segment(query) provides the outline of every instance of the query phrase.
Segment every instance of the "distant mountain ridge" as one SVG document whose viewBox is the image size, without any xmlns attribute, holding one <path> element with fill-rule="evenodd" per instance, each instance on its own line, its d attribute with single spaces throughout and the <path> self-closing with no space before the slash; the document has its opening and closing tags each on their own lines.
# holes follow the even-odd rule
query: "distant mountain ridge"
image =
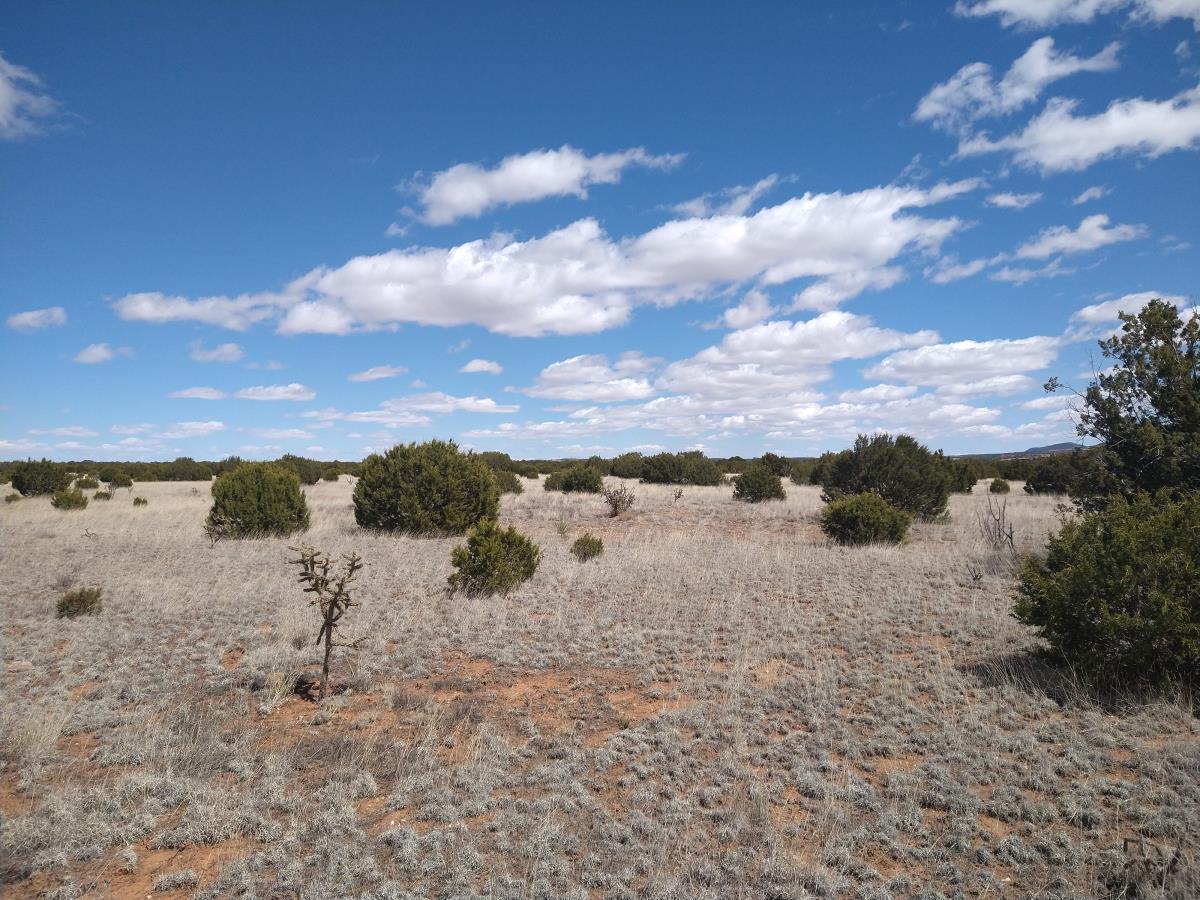
<svg viewBox="0 0 1200 900">
<path fill-rule="evenodd" d="M 1062 442 L 1054 444 L 1029 448 L 1023 451 L 1017 451 L 981 454 L 962 454 L 957 458 L 994 459 L 1006 459 L 1029 458 L 1066 453 L 1083 448 L 1082 444 L 1074 442 Z"/>
</svg>

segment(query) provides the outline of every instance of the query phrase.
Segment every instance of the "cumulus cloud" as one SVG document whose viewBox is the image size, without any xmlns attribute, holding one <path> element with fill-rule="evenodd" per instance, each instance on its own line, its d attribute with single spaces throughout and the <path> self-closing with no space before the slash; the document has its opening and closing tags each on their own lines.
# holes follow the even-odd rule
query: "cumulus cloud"
<svg viewBox="0 0 1200 900">
<path fill-rule="evenodd" d="M 241 430 L 258 438 L 264 440 L 310 440 L 315 436 L 309 431 L 296 428 L 247 428 Z"/>
<path fill-rule="evenodd" d="M 996 140 L 982 134 L 959 143 L 958 154 L 964 157 L 996 152 L 1009 152 L 1018 164 L 1039 170 L 1045 174 L 1068 171 L 1082 171 L 1101 159 L 1134 153 L 1151 159 L 1176 150 L 1194 149 L 1200 141 L 1200 86 L 1163 101 L 1153 101 L 1139 98 L 1113 101 L 1105 111 L 1092 116 L 1075 116 L 1078 101 L 1062 98 L 1051 98 L 1043 111 L 1018 132 Z"/>
<path fill-rule="evenodd" d="M 353 259 L 338 268 L 319 268 L 293 281 L 277 294 L 191 300 L 144 293 L 120 299 L 115 306 L 123 317 L 159 322 L 191 319 L 242 329 L 260 318 L 280 314 L 280 333 L 344 333 L 359 328 L 379 328 L 405 322 L 446 326 L 476 324 L 498 333 L 517 336 L 594 333 L 626 323 L 635 304 L 668 304 L 705 297 L 731 285 L 754 281 L 766 286 L 812 277 L 819 281 L 801 294 L 803 304 L 821 309 L 861 291 L 894 283 L 903 273 L 892 264 L 905 251 L 933 251 L 962 225 L 957 218 L 927 218 L 911 212 L 975 189 L 979 181 L 969 180 L 926 188 L 886 186 L 851 193 L 805 194 L 745 216 L 731 215 L 673 220 L 640 235 L 613 241 L 594 220 L 584 219 L 537 238 L 520 241 L 501 235 L 448 248 L 413 248 Z"/>
<path fill-rule="evenodd" d="M 240 399 L 263 401 L 308 401 L 314 399 L 316 395 L 314 391 L 302 384 L 291 383 L 286 385 L 253 386 L 239 390 L 236 395 Z"/>
<path fill-rule="evenodd" d="M 10 62 L 0 52 L 0 140 L 16 140 L 41 133 L 47 124 L 59 111 L 59 104 L 46 93 L 41 79 L 29 69 Z"/>
<path fill-rule="evenodd" d="M 904 385 L 878 384 L 867 388 L 845 391 L 837 395 L 840 401 L 846 403 L 855 403 L 889 401 L 903 399 L 911 396 L 918 391 L 918 387 L 914 385 Z"/>
<path fill-rule="evenodd" d="M 96 437 L 98 433 L 82 426 L 66 426 L 47 429 L 30 429 L 28 434 L 49 436 L 68 437 Z"/>
<path fill-rule="evenodd" d="M 1003 192 L 989 196 L 986 201 L 988 205 L 995 207 L 1020 210 L 1028 207 L 1042 198 L 1043 194 L 1039 192 L 1023 193 L 1015 193 Z"/>
<path fill-rule="evenodd" d="M 743 298 L 739 304 L 724 310 L 719 320 L 712 325 L 721 325 L 734 329 L 746 328 L 759 323 L 767 319 L 773 314 L 774 310 L 767 297 L 763 292 L 756 290 L 750 290 Z"/>
<path fill-rule="evenodd" d="M 1081 205 L 1091 201 L 1099 199 L 1105 196 L 1109 193 L 1109 189 L 1105 186 L 1093 186 L 1084 190 L 1072 200 L 1072 205 Z"/>
<path fill-rule="evenodd" d="M 132 356 L 132 350 L 127 347 L 113 347 L 106 343 L 96 343 L 87 346 L 78 352 L 74 358 L 75 363 L 90 364 L 97 364 L 107 362 L 119 356 Z"/>
<path fill-rule="evenodd" d="M 713 215 L 744 215 L 764 195 L 779 183 L 780 179 L 778 175 L 772 174 L 751 185 L 740 185 L 714 192 L 674 205 L 670 208 L 677 213 L 689 217 L 705 217 Z"/>
<path fill-rule="evenodd" d="M 1108 228 L 1109 220 L 1108 215 L 1098 214 L 1084 218 L 1076 229 L 1071 229 L 1067 226 L 1056 226 L 1043 230 L 1033 239 L 1018 247 L 1015 256 L 1020 259 L 1045 259 L 1053 255 L 1087 252 L 1116 243 L 1142 238 L 1148 233 L 1144 225 L 1118 225 Z"/>
<path fill-rule="evenodd" d="M 1152 299 L 1161 299 L 1181 309 L 1185 309 L 1192 304 L 1185 296 L 1152 291 L 1145 291 L 1126 294 L 1117 298 L 1085 306 L 1075 311 L 1070 318 L 1070 327 L 1067 334 L 1069 340 L 1090 340 L 1112 332 L 1119 323 L 1119 314 L 1124 313 L 1136 316 Z"/>
<path fill-rule="evenodd" d="M 951 388 L 971 384 L 981 386 L 990 379 L 1004 378 L 1042 369 L 1054 361 L 1062 343 L 1058 337 L 1036 336 L 1022 339 L 999 339 L 984 341 L 966 340 L 925 346 L 897 352 L 865 370 L 864 377 L 938 388 Z M 1006 382 L 992 382 L 997 386 Z"/>
<path fill-rule="evenodd" d="M 498 362 L 477 358 L 471 360 L 458 370 L 461 373 L 479 373 L 497 375 L 503 373 L 503 368 Z"/>
<path fill-rule="evenodd" d="M 981 62 L 973 63 L 962 68 L 948 80 L 935 86 L 919 102 L 913 117 L 918 121 L 925 121 L 942 130 L 962 132 L 981 118 L 1009 114 L 1035 101 L 1049 84 L 1076 73 L 1110 71 L 1118 67 L 1117 54 L 1121 46 L 1113 42 L 1092 57 L 1080 57 L 1056 50 L 1052 37 L 1044 37 L 1035 41 L 1022 56 L 1017 59 L 998 82 L 993 78 L 991 66 Z"/>
<path fill-rule="evenodd" d="M 181 439 L 201 437 L 225 430 L 225 424 L 220 421 L 185 421 L 176 423 L 156 436 L 165 439 Z"/>
<path fill-rule="evenodd" d="M 644 370 L 640 355 L 629 356 L 624 363 L 619 359 L 615 366 L 610 366 L 607 357 L 602 355 L 582 355 L 550 364 L 540 372 L 533 386 L 526 388 L 523 392 L 536 397 L 573 401 L 615 402 L 640 399 L 653 395 L 654 389 L 646 378 L 634 375 Z"/>
<path fill-rule="evenodd" d="M 487 413 L 510 413 L 518 410 L 520 406 L 500 404 L 493 399 L 472 396 L 458 397 L 441 392 L 428 392 L 385 401 L 382 405 L 385 409 L 400 411 L 411 410 L 446 414 L 456 412 Z"/>
<path fill-rule="evenodd" d="M 227 343 L 219 345 L 211 349 L 206 349 L 201 342 L 196 342 L 191 345 L 190 352 L 190 358 L 195 361 L 209 363 L 231 363 L 240 361 L 244 355 L 243 347 L 235 343 Z"/>
<path fill-rule="evenodd" d="M 973 276 L 1003 257 L 991 258 L 979 258 L 959 264 L 957 257 L 950 256 L 940 258 L 935 265 L 928 267 L 924 270 L 924 275 L 936 284 L 945 284 Z"/>
<path fill-rule="evenodd" d="M 492 208 L 562 196 L 586 197 L 589 186 L 618 183 L 625 169 L 636 166 L 668 170 L 682 161 L 682 155 L 653 155 L 640 147 L 619 152 L 589 156 L 575 148 L 565 145 L 557 149 L 545 149 L 507 157 L 495 168 L 486 169 L 476 164 L 460 164 L 434 174 L 428 184 L 420 188 L 421 219 L 428 225 L 447 225 L 463 218 L 477 217 Z"/>
<path fill-rule="evenodd" d="M 60 306 L 19 312 L 7 317 L 6 322 L 7 326 L 15 330 L 35 330 L 65 325 L 68 317 L 64 308 Z"/>
<path fill-rule="evenodd" d="M 1125 10 L 1132 19 L 1161 23 L 1173 18 L 1188 18 L 1200 30 L 1200 2 L 1196 0 L 973 0 L 958 0 L 954 8 L 957 15 L 975 17 L 998 16 L 1003 24 L 1010 27 L 1043 28 L 1061 24 L 1077 24 L 1090 22 L 1100 15 Z"/>
<path fill-rule="evenodd" d="M 366 382 L 396 377 L 409 371 L 406 367 L 393 365 L 380 365 L 349 375 L 348 380 L 352 382 Z"/>
<path fill-rule="evenodd" d="M 175 391 L 168 394 L 169 398 L 197 399 L 208 400 L 219 400 L 223 399 L 227 396 L 225 392 L 212 387 L 203 386 L 199 386 Z"/>
</svg>

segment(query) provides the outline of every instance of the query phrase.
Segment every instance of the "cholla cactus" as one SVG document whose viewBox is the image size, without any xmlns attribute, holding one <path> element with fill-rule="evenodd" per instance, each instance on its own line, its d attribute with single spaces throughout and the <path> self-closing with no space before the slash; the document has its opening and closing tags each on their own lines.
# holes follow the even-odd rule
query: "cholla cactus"
<svg viewBox="0 0 1200 900">
<path fill-rule="evenodd" d="M 327 694 L 329 679 L 329 664 L 332 648 L 337 646 L 355 649 L 361 644 L 361 639 L 346 644 L 334 641 L 334 630 L 339 627 L 340 620 L 351 607 L 359 605 L 352 600 L 348 588 L 364 565 L 357 553 L 343 554 L 341 568 L 333 572 L 333 560 L 329 554 L 310 547 L 290 547 L 300 557 L 288 561 L 301 567 L 299 582 L 305 585 L 304 592 L 315 594 L 310 604 L 318 607 L 322 618 L 322 624 L 315 642 L 318 646 L 324 642 L 324 651 L 321 682 L 318 699 L 323 700 Z"/>
</svg>

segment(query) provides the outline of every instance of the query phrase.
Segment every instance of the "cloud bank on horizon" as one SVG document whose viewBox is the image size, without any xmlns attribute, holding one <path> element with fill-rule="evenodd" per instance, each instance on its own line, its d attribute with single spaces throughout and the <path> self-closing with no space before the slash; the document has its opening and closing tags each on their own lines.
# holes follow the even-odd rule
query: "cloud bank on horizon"
<svg viewBox="0 0 1200 900">
<path fill-rule="evenodd" d="M 449 152 L 433 138 L 400 156 L 426 162 L 386 172 L 388 156 L 310 149 L 302 138 L 279 167 L 294 163 L 314 206 L 353 191 L 337 222 L 301 221 L 252 198 L 262 187 L 252 168 L 215 203 L 206 201 L 204 164 L 147 171 L 126 160 L 138 140 L 185 155 L 173 109 L 141 135 L 114 132 L 104 117 L 116 113 L 83 84 L 103 82 L 123 101 L 115 45 L 108 80 L 47 47 L 60 33 L 49 18 L 29 23 L 46 41 L 0 47 L 0 147 L 29 189 L 15 192 L 2 239 L 17 248 L 4 294 L 8 383 L 34 370 L 6 399 L 0 457 L 135 458 L 304 455 L 345 459 L 432 435 L 528 458 L 613 453 L 636 447 L 701 448 L 717 454 L 816 454 L 873 431 L 907 432 L 952 452 L 986 452 L 1074 438 L 1070 406 L 1040 392 L 1050 375 L 1085 384 L 1097 341 L 1156 296 L 1192 314 L 1199 179 L 1187 179 L 1200 148 L 1200 0 L 962 0 L 918 22 L 875 23 L 893 49 L 927 40 L 938 52 L 897 72 L 883 95 L 865 73 L 811 100 L 751 68 L 695 86 L 732 117 L 747 97 L 805 118 L 802 131 L 773 139 L 767 128 L 750 145 L 690 117 L 664 118 L 653 100 L 613 89 L 614 117 L 593 122 L 587 142 L 565 112 L 546 109 L 501 133 L 470 132 L 472 151 Z M 77 222 L 99 222 L 139 250 L 92 258 Z M 49 210 L 38 199 L 66 179 L 116 189 L 94 199 L 83 189 Z M 403 126 L 406 136 L 453 121 L 432 102 Z M 944 35 L 968 33 L 990 46 L 986 59 L 972 58 Z M 138 214 L 195 228 L 196 241 L 138 223 Z M 833 53 L 860 40 L 861 22 L 827 34 Z M 40 223 L 78 236 L 55 249 L 36 239 Z M 846 147 L 841 159 L 796 139 L 812 132 Z M 505 75 L 531 93 L 546 88 L 514 70 Z M 112 158 L 130 166 L 114 184 Z M 280 201 L 296 195 L 293 171 Z M 272 96 L 257 108 L 269 123 Z"/>
</svg>

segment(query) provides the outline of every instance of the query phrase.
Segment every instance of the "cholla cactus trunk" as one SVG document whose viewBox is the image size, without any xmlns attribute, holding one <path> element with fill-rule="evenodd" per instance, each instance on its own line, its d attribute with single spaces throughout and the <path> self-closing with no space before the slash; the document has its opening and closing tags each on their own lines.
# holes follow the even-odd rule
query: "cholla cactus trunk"
<svg viewBox="0 0 1200 900">
<path fill-rule="evenodd" d="M 324 644 L 322 674 L 318 697 L 319 702 L 324 700 L 328 692 L 330 659 L 333 646 L 356 647 L 358 643 L 342 644 L 334 641 L 334 632 L 345 613 L 353 606 L 359 605 L 352 600 L 347 586 L 354 581 L 363 564 L 358 553 L 343 554 L 341 570 L 335 575 L 330 575 L 333 565 L 332 558 L 328 554 L 310 547 L 293 547 L 292 550 L 300 554 L 299 558 L 288 561 L 301 567 L 299 582 L 306 585 L 304 592 L 315 594 L 311 604 L 319 608 L 323 620 L 315 642 L 318 646 Z"/>
</svg>

